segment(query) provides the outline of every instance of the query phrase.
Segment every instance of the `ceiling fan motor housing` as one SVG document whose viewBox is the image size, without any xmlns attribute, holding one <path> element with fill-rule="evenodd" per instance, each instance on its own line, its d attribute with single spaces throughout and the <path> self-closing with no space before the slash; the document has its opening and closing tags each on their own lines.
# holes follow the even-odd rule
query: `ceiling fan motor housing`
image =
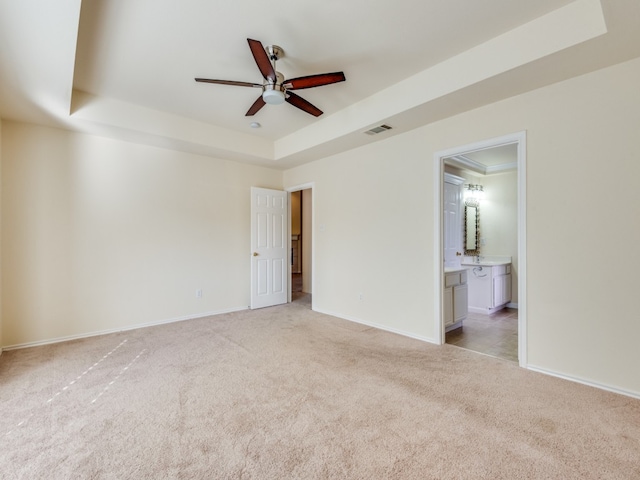
<svg viewBox="0 0 640 480">
<path fill-rule="evenodd" d="M 286 90 L 283 84 L 284 80 L 284 76 L 280 72 L 276 72 L 276 79 L 275 83 L 265 83 L 263 90 L 262 98 L 266 103 L 274 105 L 281 104 L 285 102 L 285 92 Z"/>
</svg>

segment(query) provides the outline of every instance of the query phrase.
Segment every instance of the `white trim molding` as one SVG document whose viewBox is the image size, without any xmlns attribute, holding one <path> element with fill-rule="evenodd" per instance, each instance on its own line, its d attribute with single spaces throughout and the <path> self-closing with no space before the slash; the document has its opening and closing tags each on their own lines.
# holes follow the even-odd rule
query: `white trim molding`
<svg viewBox="0 0 640 480">
<path fill-rule="evenodd" d="M 464 155 L 455 155 L 449 158 L 452 164 L 461 168 L 485 175 L 509 171 L 517 169 L 517 162 L 490 166 L 486 166 L 472 159 L 468 158 Z"/>
</svg>

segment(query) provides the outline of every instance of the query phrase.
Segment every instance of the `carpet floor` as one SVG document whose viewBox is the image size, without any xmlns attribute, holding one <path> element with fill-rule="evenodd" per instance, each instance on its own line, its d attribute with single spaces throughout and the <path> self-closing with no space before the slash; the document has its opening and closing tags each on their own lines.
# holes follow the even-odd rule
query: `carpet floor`
<svg viewBox="0 0 640 480">
<path fill-rule="evenodd" d="M 446 345 L 435 346 L 314 312 L 303 299 L 289 305 L 233 313 L 39 347 L 5 352 L 0 359 L 0 478 L 5 479 L 567 479 L 640 479 L 640 401 L 522 369 L 513 363 Z"/>
</svg>

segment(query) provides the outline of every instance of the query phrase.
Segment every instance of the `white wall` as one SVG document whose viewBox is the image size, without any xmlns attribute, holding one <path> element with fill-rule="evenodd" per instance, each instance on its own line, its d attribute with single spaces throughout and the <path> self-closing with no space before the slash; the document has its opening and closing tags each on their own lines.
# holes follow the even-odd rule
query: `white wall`
<svg viewBox="0 0 640 480">
<path fill-rule="evenodd" d="M 480 205 L 480 227 L 481 237 L 485 243 L 481 247 L 481 256 L 502 255 L 512 257 L 512 303 L 518 303 L 518 281 L 519 273 L 518 244 L 517 179 L 517 171 L 512 171 L 483 177 L 478 181 L 484 186 L 485 196 Z"/>
<path fill-rule="evenodd" d="M 282 188 L 281 172 L 269 169 L 32 125 L 4 121 L 2 132 L 2 279 L 3 345 L 8 346 L 43 341 L 173 319 L 244 308 L 249 305 L 250 251 L 250 187 Z M 196 289 L 203 289 L 203 298 L 196 298 Z"/>
<path fill-rule="evenodd" d="M 528 366 L 640 396 L 640 379 L 636 367 L 640 362 L 637 340 L 640 334 L 635 293 L 640 260 L 633 247 L 640 242 L 640 225 L 634 183 L 640 172 L 636 141 L 640 118 L 640 59 L 635 60 L 474 110 L 394 137 L 284 172 L 284 186 L 315 182 L 315 263 L 314 308 L 427 339 L 435 339 L 433 312 L 434 292 L 433 194 L 434 152 L 520 131 L 527 131 L 527 222 Z"/>
</svg>

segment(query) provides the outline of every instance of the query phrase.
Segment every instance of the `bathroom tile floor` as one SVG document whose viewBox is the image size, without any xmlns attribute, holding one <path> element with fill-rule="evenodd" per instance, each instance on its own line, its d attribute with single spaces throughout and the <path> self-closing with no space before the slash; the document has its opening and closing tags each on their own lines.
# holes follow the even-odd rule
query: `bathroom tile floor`
<svg viewBox="0 0 640 480">
<path fill-rule="evenodd" d="M 518 309 L 506 308 L 491 315 L 486 315 L 474 313 L 469 313 L 461 328 L 446 333 L 446 343 L 470 350 L 483 353 L 492 356 L 516 362 L 518 361 Z"/>
</svg>

